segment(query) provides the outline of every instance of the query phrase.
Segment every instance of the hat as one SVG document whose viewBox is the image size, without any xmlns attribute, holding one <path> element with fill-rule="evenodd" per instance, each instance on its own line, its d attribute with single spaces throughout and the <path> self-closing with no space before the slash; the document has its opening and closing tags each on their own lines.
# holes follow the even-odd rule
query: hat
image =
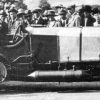
<svg viewBox="0 0 100 100">
<path fill-rule="evenodd" d="M 25 16 L 27 17 L 32 15 L 32 14 L 31 10 L 25 10 Z"/>
<path fill-rule="evenodd" d="M 74 5 L 72 5 L 66 9 L 71 10 L 73 8 L 74 10 L 76 6 Z"/>
<path fill-rule="evenodd" d="M 10 5 L 9 4 L 5 4 L 5 8 L 8 9 L 10 8 Z"/>
<path fill-rule="evenodd" d="M 66 10 L 61 10 L 59 14 L 60 15 L 66 15 L 67 11 L 66 13 Z"/>
<path fill-rule="evenodd" d="M 15 4 L 11 4 L 11 8 L 16 8 L 16 5 Z"/>
<path fill-rule="evenodd" d="M 21 15 L 25 15 L 25 13 L 24 9 L 20 8 L 18 11 L 17 16 Z"/>
<path fill-rule="evenodd" d="M 13 12 L 17 13 L 18 12 L 15 8 L 11 8 L 8 12 L 8 13 Z"/>
<path fill-rule="evenodd" d="M 5 3 L 7 1 L 5 0 L 0 0 Z"/>
<path fill-rule="evenodd" d="M 92 10 L 91 6 L 87 5 L 82 8 L 84 12 L 88 12 L 91 13 L 92 11 Z"/>
<path fill-rule="evenodd" d="M 7 16 L 6 12 L 4 10 L 0 10 L 0 15 L 2 15 Z"/>
<path fill-rule="evenodd" d="M 58 16 L 56 15 L 55 15 L 55 11 L 53 10 L 48 10 L 48 13 L 44 16 Z"/>
<path fill-rule="evenodd" d="M 42 16 L 45 17 L 48 15 L 48 10 L 45 10 Z"/>
<path fill-rule="evenodd" d="M 97 8 L 95 8 L 91 11 L 93 11 L 93 14 L 95 14 L 99 13 L 99 9 Z"/>
<path fill-rule="evenodd" d="M 37 8 L 33 10 L 32 13 L 38 13 L 42 11 L 42 9 L 41 8 Z"/>
<path fill-rule="evenodd" d="M 55 6 L 55 8 L 64 8 L 62 4 Z"/>
</svg>

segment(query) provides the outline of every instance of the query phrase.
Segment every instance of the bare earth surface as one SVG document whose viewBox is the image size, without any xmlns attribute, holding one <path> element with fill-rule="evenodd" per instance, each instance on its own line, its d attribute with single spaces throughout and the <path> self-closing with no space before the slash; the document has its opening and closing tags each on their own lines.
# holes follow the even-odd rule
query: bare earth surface
<svg viewBox="0 0 100 100">
<path fill-rule="evenodd" d="M 56 82 L 54 83 L 50 82 L 52 83 L 44 82 L 45 83 L 37 82 L 39 83 L 27 82 L 11 81 L 7 81 L 5 82 L 0 84 L 0 100 L 100 100 L 100 82 L 90 82 L 92 83 L 87 82 L 83 82 L 75 83 L 77 82 L 69 83 L 64 83 L 60 82 L 62 83 Z"/>
</svg>

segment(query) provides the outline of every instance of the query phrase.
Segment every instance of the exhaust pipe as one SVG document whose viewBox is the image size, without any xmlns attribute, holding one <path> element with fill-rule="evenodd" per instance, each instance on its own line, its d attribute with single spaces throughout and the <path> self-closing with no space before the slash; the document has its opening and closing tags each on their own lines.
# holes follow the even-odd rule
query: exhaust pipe
<svg viewBox="0 0 100 100">
<path fill-rule="evenodd" d="M 32 73 L 29 75 L 27 76 L 31 78 L 32 78 L 36 81 L 47 82 L 57 82 L 61 81 L 66 82 L 71 82 L 74 81 L 72 82 L 77 81 L 84 81 L 84 80 L 89 78 L 90 77 L 90 73 L 89 75 L 86 71 L 80 70 L 75 71 L 73 70 L 70 70 L 66 71 L 36 71 Z"/>
</svg>

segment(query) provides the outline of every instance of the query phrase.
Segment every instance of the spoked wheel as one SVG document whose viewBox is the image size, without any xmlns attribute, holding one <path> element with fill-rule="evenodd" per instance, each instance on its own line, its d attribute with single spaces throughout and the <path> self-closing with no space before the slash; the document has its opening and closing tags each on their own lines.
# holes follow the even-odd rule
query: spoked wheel
<svg viewBox="0 0 100 100">
<path fill-rule="evenodd" d="M 5 66 L 1 61 L 0 64 L 0 82 L 3 82 L 7 76 L 7 70 Z"/>
</svg>

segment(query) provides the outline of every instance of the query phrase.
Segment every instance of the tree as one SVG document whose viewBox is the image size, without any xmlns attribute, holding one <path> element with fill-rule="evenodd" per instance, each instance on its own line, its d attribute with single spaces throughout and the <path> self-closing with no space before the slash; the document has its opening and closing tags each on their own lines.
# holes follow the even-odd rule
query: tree
<svg viewBox="0 0 100 100">
<path fill-rule="evenodd" d="M 43 11 L 48 10 L 52 7 L 50 5 L 48 1 L 49 0 L 40 0 L 40 2 L 39 6 Z"/>
</svg>

